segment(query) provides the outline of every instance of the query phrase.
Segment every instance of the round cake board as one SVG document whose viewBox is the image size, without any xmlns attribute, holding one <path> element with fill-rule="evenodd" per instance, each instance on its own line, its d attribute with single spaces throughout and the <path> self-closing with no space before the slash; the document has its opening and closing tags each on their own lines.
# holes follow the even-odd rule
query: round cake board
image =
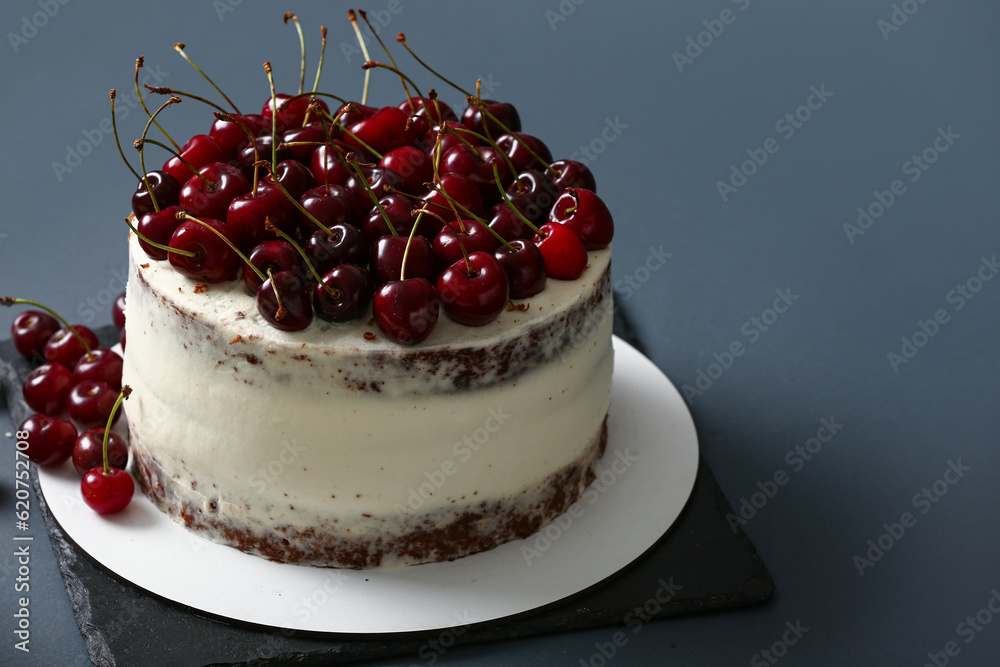
<svg viewBox="0 0 1000 667">
<path fill-rule="evenodd" d="M 69 538 L 92 559 L 117 576 L 150 593 L 214 616 L 265 626 L 323 633 L 378 634 L 435 630 L 494 621 L 550 605 L 596 585 L 629 565 L 663 536 L 682 511 L 693 487 L 698 465 L 698 443 L 693 421 L 679 392 L 652 362 L 618 337 L 614 337 L 615 367 L 603 472 L 574 507 L 534 535 L 460 560 L 385 570 L 342 570 L 275 563 L 196 536 L 159 511 L 139 491 L 124 512 L 104 518 L 91 510 L 81 500 L 78 476 L 72 466 L 39 470 L 39 483 L 51 512 Z"/>
</svg>

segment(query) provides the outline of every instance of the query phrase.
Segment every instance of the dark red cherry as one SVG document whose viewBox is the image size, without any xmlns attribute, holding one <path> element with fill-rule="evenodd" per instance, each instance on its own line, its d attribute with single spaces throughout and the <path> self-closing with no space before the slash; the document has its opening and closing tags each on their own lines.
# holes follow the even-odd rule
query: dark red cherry
<svg viewBox="0 0 1000 667">
<path fill-rule="evenodd" d="M 382 236 L 393 234 L 382 214 L 383 210 L 389 219 L 395 232 L 400 235 L 408 236 L 415 220 L 412 215 L 414 205 L 410 199 L 396 194 L 389 194 L 378 200 L 382 210 L 373 206 L 369 212 L 363 224 L 363 230 L 367 238 L 372 241 L 376 240 Z M 421 228 L 418 233 L 426 229 L 428 230 L 435 226 L 424 222 L 431 216 L 424 216 L 421 222 Z M 436 226 L 441 226 L 435 220 Z"/>
<path fill-rule="evenodd" d="M 244 252 L 264 241 L 275 238 L 275 233 L 265 230 L 265 220 L 269 220 L 275 227 L 288 234 L 294 234 L 298 224 L 298 211 L 293 202 L 272 182 L 258 182 L 256 196 L 249 192 L 235 197 L 230 203 L 225 215 L 225 227 L 227 236 Z"/>
<path fill-rule="evenodd" d="M 313 287 L 313 303 L 316 314 L 320 319 L 331 322 L 347 322 L 357 318 L 365 311 L 372 297 L 374 286 L 374 282 L 368 270 L 353 264 L 341 264 L 322 275 L 322 284 L 318 283 Z"/>
<path fill-rule="evenodd" d="M 145 213 L 140 217 L 136 226 L 138 231 L 144 236 L 154 242 L 167 245 L 171 237 L 181 223 L 176 214 L 182 209 L 178 206 L 173 205 L 156 212 Z M 148 257 L 155 260 L 167 260 L 167 252 L 157 247 L 151 245 L 141 238 L 137 241 Z"/>
<path fill-rule="evenodd" d="M 282 137 L 282 143 L 305 143 L 324 142 L 328 139 L 326 130 L 320 122 L 312 122 L 305 126 L 294 127 L 286 131 Z M 318 146 L 314 145 L 302 145 L 300 146 L 288 146 L 290 158 L 307 165 L 309 164 Z M 339 131 L 335 127 L 332 138 L 339 137 Z"/>
<path fill-rule="evenodd" d="M 209 132 L 209 136 L 214 139 L 219 146 L 231 159 L 235 159 L 240 149 L 250 141 L 240 124 L 220 119 L 216 119 L 213 123 Z M 239 118 L 252 136 L 256 136 L 258 129 L 256 124 Z"/>
<path fill-rule="evenodd" d="M 474 146 L 481 146 L 481 142 L 475 137 L 459 132 L 448 132 L 440 137 L 440 142 L 438 142 L 438 134 L 441 128 L 440 124 L 433 124 L 424 136 L 423 140 L 418 147 L 430 154 L 435 145 L 438 145 L 442 155 L 444 152 L 457 145 L 464 145 L 466 141 Z M 444 125 L 454 130 L 469 130 L 470 128 L 458 121 L 447 120 Z"/>
<path fill-rule="evenodd" d="M 313 311 L 306 284 L 294 271 L 281 271 L 270 276 L 258 289 L 256 295 L 257 308 L 262 317 L 277 329 L 285 331 L 299 331 L 308 327 L 313 318 Z"/>
<path fill-rule="evenodd" d="M 54 333 L 46 343 L 44 354 L 47 363 L 58 363 L 68 368 L 74 368 L 78 360 L 84 355 L 86 351 L 77 338 L 67 327 L 62 327 Z M 72 326 L 80 335 L 91 349 L 96 349 L 99 345 L 97 337 L 91 329 L 81 325 Z"/>
<path fill-rule="evenodd" d="M 92 349 L 90 355 L 83 355 L 77 363 L 72 374 L 74 384 L 92 380 L 104 382 L 117 392 L 121 389 L 121 382 L 123 361 L 120 355 L 109 349 L 103 348 Z"/>
<path fill-rule="evenodd" d="M 310 170 L 316 183 L 321 185 L 325 184 L 334 185 L 344 185 L 353 174 L 343 161 L 335 148 L 324 145 L 317 148 L 310 159 Z M 344 156 L 354 148 L 345 146 L 341 147 Z"/>
<path fill-rule="evenodd" d="M 364 178 L 363 182 L 356 175 L 349 178 L 344 186 L 350 191 L 352 209 L 367 211 L 374 205 L 370 193 L 374 193 L 377 198 L 384 196 L 392 189 L 401 189 L 403 184 L 402 178 L 393 170 L 380 167 L 369 168 L 361 167 Z"/>
<path fill-rule="evenodd" d="M 168 173 L 164 171 L 149 171 L 146 176 L 153 194 L 160 209 L 177 204 L 181 189 L 180 184 Z M 144 181 L 140 180 L 132 197 L 131 204 L 133 213 L 138 217 L 144 214 L 155 210 L 152 199 Z"/>
<path fill-rule="evenodd" d="M 501 182 L 505 187 L 514 181 L 506 162 L 493 147 L 477 147 L 471 148 L 464 144 L 450 148 L 442 157 L 440 171 L 444 174 L 455 173 L 464 176 L 479 189 L 484 202 L 490 204 L 500 196 L 497 190 L 494 169 L 495 164 Z"/>
<path fill-rule="evenodd" d="M 614 233 L 613 219 L 607 205 L 591 190 L 568 188 L 556 201 L 549 215 L 549 221 L 566 225 L 576 232 L 587 250 L 593 250 L 605 248 L 610 244 Z"/>
<path fill-rule="evenodd" d="M 572 187 L 586 189 L 596 193 L 596 182 L 592 173 L 586 165 L 574 160 L 564 159 L 551 163 L 551 167 L 557 174 L 552 180 L 554 187 L 561 190 Z"/>
<path fill-rule="evenodd" d="M 373 313 L 376 323 L 381 331 L 394 342 L 404 345 L 413 345 L 423 341 L 430 335 L 439 317 L 440 303 L 436 289 L 427 279 L 420 277 L 395 280 L 387 283 L 376 291 L 373 301 Z"/>
<path fill-rule="evenodd" d="M 453 221 L 443 227 L 433 241 L 433 250 L 441 266 L 448 266 L 463 258 L 465 254 L 469 254 L 479 251 L 492 252 L 500 244 L 495 236 L 482 224 L 474 220 L 462 220 L 461 224 L 457 221 Z"/>
<path fill-rule="evenodd" d="M 122 329 L 120 334 L 119 343 L 123 351 L 124 351 L 126 342 L 126 330 Z"/>
<path fill-rule="evenodd" d="M 372 275 L 377 285 L 382 285 L 391 281 L 398 281 L 401 273 L 402 261 L 408 238 L 404 236 L 382 236 L 372 246 L 370 263 Z M 407 259 L 406 278 L 417 277 L 433 280 L 437 277 L 436 262 L 431 243 L 425 237 L 417 235 L 413 239 Z"/>
<path fill-rule="evenodd" d="M 370 117 L 361 120 L 349 126 L 344 133 L 344 141 L 357 148 L 363 148 L 368 147 L 382 155 L 407 143 L 405 128 L 407 115 L 395 107 L 383 107 Z"/>
<path fill-rule="evenodd" d="M 69 392 L 66 403 L 66 407 L 71 418 L 84 430 L 106 425 L 118 396 L 118 392 L 105 382 L 87 380 L 76 385 Z"/>
<path fill-rule="evenodd" d="M 344 223 L 353 223 L 358 217 L 351 207 L 352 197 L 346 187 L 339 185 L 320 185 L 305 192 L 300 199 L 300 205 L 322 224 L 327 227 Z M 316 229 L 316 224 L 300 211 L 298 214 L 300 227 L 305 231 L 312 231 Z"/>
<path fill-rule="evenodd" d="M 469 326 L 482 326 L 494 320 L 505 309 L 509 295 L 509 281 L 506 273 L 494 256 L 487 252 L 473 252 L 468 257 L 468 264 L 464 257 L 445 269 L 438 279 L 436 286 L 446 313 L 454 321 Z"/>
<path fill-rule="evenodd" d="M 190 164 L 193 169 L 198 170 L 205 165 L 216 162 L 227 162 L 230 158 L 226 151 L 209 135 L 195 135 L 183 146 L 180 155 Z M 162 170 L 170 174 L 178 184 L 185 184 L 194 173 L 187 165 L 174 155 L 163 166 Z"/>
<path fill-rule="evenodd" d="M 240 149 L 237 158 L 237 166 L 248 180 L 252 181 L 254 172 L 254 163 L 259 160 L 271 161 L 273 144 L 270 132 L 256 138 L 253 145 L 248 144 Z M 279 148 L 277 152 L 277 161 L 283 161 L 289 158 L 289 149 Z M 260 172 L 265 173 L 262 167 Z"/>
<path fill-rule="evenodd" d="M 504 201 L 500 201 L 492 207 L 488 213 L 489 226 L 502 236 L 505 240 L 510 241 L 516 239 L 530 239 L 534 236 L 534 232 L 514 210 Z M 524 211 L 519 207 L 515 207 L 523 215 Z"/>
<path fill-rule="evenodd" d="M 251 183 L 239 169 L 228 164 L 220 163 L 211 163 L 199 169 L 199 176 L 192 176 L 182 187 L 179 204 L 184 211 L 193 216 L 203 218 L 225 219 L 228 208 L 233 199 L 250 191 Z"/>
<path fill-rule="evenodd" d="M 61 463 L 68 459 L 72 451 L 73 445 L 77 437 L 76 427 L 69 421 L 50 417 L 44 414 L 32 414 L 20 426 L 19 431 L 26 432 L 18 435 L 19 441 L 27 442 L 27 446 L 23 451 L 30 460 L 42 466 L 53 466 Z M 21 435 L 27 436 L 21 439 Z"/>
<path fill-rule="evenodd" d="M 320 106 L 328 113 L 328 107 L 324 101 L 307 96 L 290 99 L 292 95 L 282 94 L 276 94 L 274 102 L 278 110 L 277 130 L 281 132 L 294 127 L 302 126 L 311 100 L 316 99 Z M 269 97 L 262 107 L 261 114 L 269 128 L 273 117 L 272 101 Z M 310 116 L 314 118 L 315 114 Z"/>
<path fill-rule="evenodd" d="M 169 263 L 181 274 L 194 280 L 209 283 L 230 280 L 235 276 L 242 262 L 238 255 L 217 235 L 197 222 L 185 221 L 177 229 L 170 240 L 170 247 L 195 253 L 192 257 L 173 252 L 169 253 Z M 201 219 L 225 235 L 225 226 L 220 221 L 213 219 Z"/>
<path fill-rule="evenodd" d="M 414 116 L 418 118 L 427 118 L 432 124 L 438 124 L 444 121 L 458 121 L 457 117 L 453 110 L 448 105 L 441 101 L 422 97 L 412 97 L 399 103 L 398 108 L 409 116 Z"/>
<path fill-rule="evenodd" d="M 470 105 L 464 111 L 461 119 L 464 124 L 481 134 L 487 134 L 495 138 L 507 131 L 479 110 Z M 499 120 L 510 130 L 516 132 L 521 129 L 521 123 L 518 112 L 513 104 L 484 99 L 482 101 L 486 106 L 487 111 Z M 486 126 L 490 129 L 487 133 Z"/>
<path fill-rule="evenodd" d="M 97 467 L 85 473 L 81 481 L 81 493 L 86 504 L 98 513 L 103 515 L 115 513 L 124 509 L 130 502 L 134 493 L 134 482 L 127 472 L 121 469 L 110 467 L 109 472 L 105 475 L 102 463 L 102 467 Z"/>
<path fill-rule="evenodd" d="M 523 210 L 526 217 L 537 225 L 546 221 L 550 210 L 560 193 L 554 187 L 549 179 L 541 172 L 534 170 L 529 170 L 519 174 L 517 180 L 508 187 L 506 191 L 512 203 L 518 206 Z"/>
<path fill-rule="evenodd" d="M 24 357 L 30 360 L 42 358 L 48 340 L 60 327 L 58 320 L 49 314 L 41 311 L 33 310 L 27 310 L 20 313 L 14 318 L 11 328 L 11 336 L 17 350 Z"/>
<path fill-rule="evenodd" d="M 454 173 L 441 175 L 438 185 L 452 198 L 476 216 L 482 216 L 484 209 L 482 197 L 477 187 L 464 176 Z M 427 203 L 427 208 L 448 221 L 456 219 L 452 207 L 444 197 L 437 190 L 431 190 L 420 198 Z"/>
<path fill-rule="evenodd" d="M 278 239 L 263 242 L 255 246 L 248 255 L 249 262 L 266 276 L 269 269 L 274 273 L 285 271 L 291 271 L 304 279 L 308 271 L 300 254 L 289 241 L 282 239 Z M 243 278 L 246 286 L 251 294 L 255 295 L 264 281 L 245 263 L 243 269 Z"/>
<path fill-rule="evenodd" d="M 424 184 L 433 178 L 433 167 L 428 155 L 415 146 L 402 146 L 387 153 L 379 163 L 380 167 L 390 169 L 399 175 L 402 179 L 402 189 L 406 192 L 416 195 L 426 191 Z"/>
<path fill-rule="evenodd" d="M 527 298 L 542 291 L 545 287 L 547 274 L 543 257 L 537 246 L 525 239 L 515 239 L 509 242 L 514 251 L 502 245 L 494 251 L 494 255 L 507 274 L 509 282 L 511 299 L 520 299 Z"/>
<path fill-rule="evenodd" d="M 278 182 L 297 200 L 308 190 L 316 186 L 312 173 L 307 166 L 291 158 L 278 163 L 275 170 Z M 264 180 L 273 182 L 273 177 L 269 174 Z"/>
<path fill-rule="evenodd" d="M 541 170 L 546 167 L 533 154 L 539 155 L 546 164 L 552 163 L 552 154 L 546 145 L 537 137 L 519 132 L 512 134 L 503 134 L 496 139 L 497 147 L 507 155 L 519 172 L 530 170 Z"/>
<path fill-rule="evenodd" d="M 586 268 L 588 256 L 583 243 L 575 231 L 565 225 L 554 223 L 546 223 L 540 227 L 542 234 L 534 237 L 533 242 L 538 248 L 544 258 L 546 271 L 549 276 L 559 280 L 574 280 L 580 276 Z"/>
<path fill-rule="evenodd" d="M 370 117 L 379 111 L 378 107 L 363 105 L 357 102 L 353 102 L 353 109 L 340 116 L 340 124 L 345 127 L 349 127 L 354 124 L 366 118 Z M 346 105 L 342 104 L 334 115 L 338 114 L 343 110 Z"/>
<path fill-rule="evenodd" d="M 116 299 L 112 308 L 112 317 L 115 327 L 120 330 L 124 328 L 125 322 L 125 301 L 126 295 L 123 291 Z"/>
<path fill-rule="evenodd" d="M 103 465 L 103 440 L 106 428 L 101 427 L 88 430 L 79 435 L 72 447 L 72 462 L 78 473 L 82 476 L 92 469 Z M 128 448 L 124 439 L 116 431 L 110 431 L 108 439 L 108 456 L 109 466 L 121 469 L 126 467 L 128 460 Z"/>
<path fill-rule="evenodd" d="M 310 260 L 320 275 L 325 273 L 337 265 L 346 263 L 364 266 L 369 258 L 369 243 L 363 232 L 356 227 L 342 222 L 329 228 L 332 234 L 328 234 L 325 230 L 318 230 L 313 233 L 306 242 L 305 251 Z"/>
<path fill-rule="evenodd" d="M 22 388 L 25 401 L 31 409 L 37 412 L 52 415 L 60 413 L 65 406 L 67 396 L 75 383 L 71 372 L 63 364 L 54 363 L 41 365 L 33 370 L 27 375 Z"/>
</svg>

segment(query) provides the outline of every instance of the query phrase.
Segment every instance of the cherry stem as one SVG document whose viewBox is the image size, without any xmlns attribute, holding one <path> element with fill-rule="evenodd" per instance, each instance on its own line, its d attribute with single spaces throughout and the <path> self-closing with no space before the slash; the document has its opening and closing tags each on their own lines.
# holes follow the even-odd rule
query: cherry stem
<svg viewBox="0 0 1000 667">
<path fill-rule="evenodd" d="M 353 153 L 348 153 L 344 158 L 345 165 L 354 170 L 356 177 L 382 216 L 392 234 L 397 236 L 397 234 L 388 216 L 371 187 L 357 162 Z"/>
<path fill-rule="evenodd" d="M 471 94 L 439 73 L 419 58 L 409 46 L 406 41 L 405 34 L 401 31 L 397 36 L 397 41 L 403 44 L 404 48 L 426 69 L 443 81 L 465 95 Z"/>
<path fill-rule="evenodd" d="M 472 105 L 503 129 L 505 133 L 509 134 L 517 141 L 517 136 L 512 130 L 486 109 L 486 105 L 479 100 L 470 96 L 465 99 Z M 540 163 L 545 166 L 546 170 L 558 176 L 558 172 L 524 141 L 520 141 L 527 151 Z"/>
<path fill-rule="evenodd" d="M 299 95 L 303 92 L 305 79 L 306 67 L 306 44 L 302 29 L 298 18 L 293 12 L 286 12 L 283 17 L 283 21 L 286 25 L 289 20 L 293 21 L 298 33 L 301 55 L 300 79 L 300 83 L 298 91 Z"/>
<path fill-rule="evenodd" d="M 159 212 L 160 208 L 154 193 L 149 183 L 144 162 L 144 154 L 142 146 L 146 139 L 150 124 L 156 123 L 155 118 L 162 110 L 173 104 L 181 102 L 181 98 L 172 96 L 158 108 L 156 112 L 150 115 L 142 134 L 138 144 L 134 144 L 140 155 L 140 163 L 143 174 L 141 178 L 148 192 L 155 211 Z M 180 149 L 176 143 L 170 140 L 179 155 Z M 144 103 L 142 108 L 146 109 Z"/>
<path fill-rule="evenodd" d="M 318 88 L 325 56 L 325 49 L 327 41 L 327 30 L 325 26 L 320 26 L 321 36 L 321 51 L 313 87 L 311 92 L 315 95 Z M 306 113 L 303 119 L 303 126 L 307 125 L 309 121 L 309 117 L 312 110 L 312 104 L 307 109 Z"/>
<path fill-rule="evenodd" d="M 285 187 L 280 182 L 275 175 L 269 163 L 263 160 L 255 163 L 255 167 L 259 165 L 265 167 L 272 176 L 273 184 L 285 195 L 287 199 L 295 205 L 299 211 L 303 213 L 307 218 L 325 232 L 328 236 L 333 237 L 334 233 L 319 221 L 316 217 L 303 207 L 299 201 L 289 193 Z"/>
<path fill-rule="evenodd" d="M 195 222 L 206 228 L 215 234 L 233 250 L 257 275 L 263 282 L 264 276 L 236 246 L 221 232 L 206 222 L 183 211 L 178 211 L 175 217 L 179 220 L 186 220 Z"/>
<path fill-rule="evenodd" d="M 439 188 L 436 184 L 430 183 L 428 187 L 432 187 L 437 191 L 451 203 L 461 209 L 464 214 L 483 225 L 492 234 L 505 246 L 509 249 L 516 252 L 515 248 L 497 232 L 492 228 L 486 220 L 476 215 L 457 201 L 452 198 L 445 192 L 443 188 Z"/>
<path fill-rule="evenodd" d="M 203 103 L 214 108 L 223 113 L 227 113 L 226 109 L 211 101 L 197 95 L 162 86 L 151 86 L 147 84 L 143 84 L 146 89 L 153 94 L 166 95 L 174 95 L 182 97 L 186 97 Z"/>
<path fill-rule="evenodd" d="M 279 106 L 279 110 L 284 111 L 293 100 L 303 97 L 326 97 L 334 99 L 344 104 L 349 104 L 349 101 L 341 97 L 331 93 L 313 91 L 311 92 L 306 92 L 289 97 Z"/>
<path fill-rule="evenodd" d="M 110 475 L 110 469 L 108 457 L 108 444 L 111 427 L 121 403 L 129 397 L 132 391 L 129 385 L 123 385 L 110 414 L 108 419 L 103 438 L 102 452 L 103 456 L 103 475 Z"/>
<path fill-rule="evenodd" d="M 134 142 L 134 147 L 141 152 L 142 147 L 148 143 L 162 148 L 167 151 L 179 160 L 193 172 L 193 175 L 198 177 L 201 181 L 207 185 L 212 184 L 210 180 L 193 167 L 193 165 L 182 157 L 170 147 L 156 140 L 150 139 L 139 139 Z"/>
<path fill-rule="evenodd" d="M 155 114 L 151 115 L 143 99 L 141 90 L 139 84 L 139 70 L 143 67 L 144 61 L 144 56 L 140 56 L 136 61 L 134 76 L 134 81 L 136 93 L 142 107 L 151 121 L 153 121 L 161 132 L 170 142 L 174 146 L 179 153 L 181 148 L 163 128 L 154 119 Z"/>
<path fill-rule="evenodd" d="M 400 281 L 405 280 L 405 275 L 408 257 L 413 238 L 415 237 L 417 228 L 418 228 L 423 211 L 422 209 L 418 214 L 408 237 L 401 262 L 400 273 Z"/>
<path fill-rule="evenodd" d="M 266 60 L 263 65 L 268 78 L 271 95 L 272 119 L 272 152 L 271 163 L 273 170 L 276 170 L 277 160 L 277 128 L 276 130 L 278 112 L 276 102 L 276 96 L 271 64 Z"/>
<path fill-rule="evenodd" d="M 398 67 L 391 53 L 386 46 L 378 33 L 367 19 L 367 12 L 359 8 L 358 12 L 377 40 L 382 47 L 393 66 Z M 404 92 L 410 105 L 411 111 L 416 111 L 409 89 L 406 83 L 407 78 L 405 81 L 401 73 L 400 77 Z M 415 90 L 419 92 L 419 89 L 414 85 Z"/>
<path fill-rule="evenodd" d="M 493 168 L 495 181 L 500 192 L 505 202 L 524 223 L 538 235 L 545 236 L 538 227 L 537 227 L 521 213 L 519 209 L 513 204 L 504 189 L 500 181 L 496 163 L 494 163 Z"/>
<path fill-rule="evenodd" d="M 91 356 L 92 352 L 90 347 L 74 326 L 70 325 L 62 316 L 52 309 L 36 301 L 26 299 L 4 296 L 0 298 L 0 305 L 7 306 L 11 306 L 17 304 L 22 304 L 31 305 L 42 309 L 55 317 L 64 327 L 68 328 L 85 350 L 88 360 Z"/>
<path fill-rule="evenodd" d="M 270 280 L 272 290 L 274 293 L 278 307 L 275 313 L 274 317 L 276 321 L 281 321 L 286 316 L 287 312 L 280 300 L 279 292 L 273 279 L 272 268 L 267 268 L 267 279 Z"/>
<path fill-rule="evenodd" d="M 259 151 L 253 134 L 241 119 L 227 112 L 214 112 L 215 116 L 218 120 L 235 124 L 242 130 L 247 137 L 250 143 L 254 148 L 254 174 L 252 194 L 252 198 L 256 199 L 259 180 L 259 168 L 255 165 L 259 160 Z"/>
<path fill-rule="evenodd" d="M 181 43 L 175 43 L 173 46 L 174 50 L 194 68 L 201 76 L 207 80 L 235 111 L 236 113 L 241 115 L 241 113 L 237 106 L 230 100 L 214 81 L 197 66 L 184 52 L 185 44 Z"/>
<path fill-rule="evenodd" d="M 383 68 L 395 73 L 398 75 L 406 90 L 406 82 L 408 82 L 418 90 L 420 90 L 413 81 L 400 70 L 397 67 L 388 65 L 380 62 L 369 60 L 362 65 L 362 69 L 368 71 L 373 68 Z M 407 89 L 407 98 L 412 110 L 417 111 Z"/>
<path fill-rule="evenodd" d="M 476 100 L 482 105 L 481 86 L 481 79 L 476 79 Z M 485 133 L 492 141 L 492 137 L 490 131 L 488 123 L 484 123 L 483 128 Z"/>
<path fill-rule="evenodd" d="M 334 288 L 332 288 L 324 282 L 306 253 L 302 247 L 291 237 L 286 233 L 274 226 L 267 217 L 265 219 L 265 230 L 270 231 L 290 243 L 301 256 L 310 271 L 318 283 L 324 285 L 324 288 L 332 297 L 337 298 Z M 267 273 L 270 277 L 270 268 Z"/>
<path fill-rule="evenodd" d="M 356 34 L 361 49 L 366 61 L 370 60 L 370 58 L 363 35 L 357 21 L 356 12 L 352 9 L 348 9 L 348 18 Z M 370 70 L 366 70 L 362 99 L 361 104 L 366 105 L 370 81 Z"/>
<path fill-rule="evenodd" d="M 131 223 L 129 218 L 125 218 L 125 222 L 136 236 L 149 245 L 169 253 L 171 252 L 189 257 L 197 257 L 200 255 L 197 252 L 174 248 L 168 245 L 161 244 L 153 241 L 137 230 Z"/>
<path fill-rule="evenodd" d="M 111 117 L 113 128 L 113 132 L 118 150 L 120 155 L 128 168 L 136 178 L 138 180 L 142 180 L 142 178 L 132 166 L 125 156 L 120 143 L 117 128 L 115 112 L 116 89 L 111 89 L 109 95 L 111 102 Z"/>
</svg>

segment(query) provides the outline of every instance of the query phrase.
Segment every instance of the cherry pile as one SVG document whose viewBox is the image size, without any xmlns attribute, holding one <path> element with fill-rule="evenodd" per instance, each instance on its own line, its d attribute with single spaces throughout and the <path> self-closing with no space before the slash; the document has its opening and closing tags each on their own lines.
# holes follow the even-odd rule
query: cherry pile
<svg viewBox="0 0 1000 667">
<path fill-rule="evenodd" d="M 424 96 L 382 45 L 392 65 L 369 60 L 364 65 L 366 84 L 361 103 L 317 90 L 323 63 L 321 55 L 313 90 L 305 92 L 305 46 L 299 29 L 304 58 L 298 94 L 276 93 L 270 64 L 264 65 L 271 91 L 259 113 L 244 113 L 198 68 L 232 108 L 232 114 L 213 102 L 169 88 L 146 86 L 148 92 L 168 96 L 134 144 L 140 155 L 140 172 L 121 155 L 138 180 L 129 221 L 149 259 L 168 262 L 179 273 L 203 284 L 242 279 L 264 319 L 281 330 L 306 329 L 315 317 L 330 322 L 347 322 L 363 315 L 371 303 L 375 321 L 386 336 L 400 344 L 415 344 L 430 335 L 442 309 L 451 320 L 477 327 L 493 321 L 512 299 L 528 298 L 544 289 L 547 279 L 577 280 L 586 268 L 589 251 L 606 247 L 613 237 L 613 217 L 596 193 L 595 178 L 586 166 L 574 160 L 555 160 L 541 139 L 522 132 L 519 114 L 513 104 L 481 98 L 454 85 L 417 58 L 401 32 L 396 40 L 425 68 L 466 95 L 467 106 L 459 116 L 430 89 Z M 179 145 L 160 126 L 164 111 L 187 98 L 212 106 L 215 118 L 206 131 Z M 374 69 L 398 75 L 406 97 L 395 106 L 367 106 L 367 82 Z M 146 171 L 146 154 L 154 147 L 171 153 L 159 170 Z M 167 143 L 149 138 L 153 125 L 161 131 Z M 174 47 L 193 66 L 181 43 Z M 348 14 L 358 36 L 357 13 Z M 326 100 L 340 102 L 332 112 Z"/>
<path fill-rule="evenodd" d="M 130 502 L 135 487 L 131 477 L 124 471 L 128 460 L 128 450 L 124 438 L 110 429 L 120 414 L 119 405 L 131 390 L 121 385 L 123 360 L 115 351 L 100 347 L 93 330 L 81 325 L 71 325 L 49 308 L 33 301 L 0 296 L 0 304 L 10 306 L 17 304 L 35 305 L 43 310 L 26 310 L 15 318 L 12 325 L 12 339 L 20 354 L 37 365 L 27 376 L 23 385 L 23 398 L 34 412 L 19 426 L 18 439 L 28 442 L 25 455 L 40 466 L 58 466 L 70 459 L 81 477 L 81 490 L 86 503 L 100 513 L 105 514 L 120 511 Z M 121 332 L 121 341 L 124 349 L 124 293 L 115 301 L 112 318 Z"/>
</svg>

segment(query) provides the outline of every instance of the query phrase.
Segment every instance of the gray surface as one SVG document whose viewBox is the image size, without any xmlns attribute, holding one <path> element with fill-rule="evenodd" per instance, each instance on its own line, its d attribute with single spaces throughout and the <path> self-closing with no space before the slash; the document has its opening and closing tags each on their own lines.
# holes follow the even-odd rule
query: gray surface
<svg viewBox="0 0 1000 667">
<path fill-rule="evenodd" d="M 767 607 L 649 623 L 633 634 L 608 664 L 768 664 L 754 655 L 782 639 L 786 621 L 810 628 L 780 664 L 922 664 L 952 640 L 960 651 L 949 665 L 991 665 L 1000 651 L 1000 622 L 972 631 L 961 623 L 984 607 L 1000 583 L 1000 546 L 996 328 L 1000 281 L 991 281 L 959 310 L 947 295 L 1000 249 L 996 200 L 1000 6 L 988 1 L 926 2 L 885 40 L 876 22 L 893 14 L 892 2 L 722 1 L 647 5 L 553 0 L 539 3 L 399 3 L 385 34 L 404 30 L 421 54 L 461 82 L 493 76 L 499 97 L 516 102 L 526 127 L 564 157 L 599 137 L 607 117 L 627 125 L 592 163 L 602 195 L 616 215 L 615 276 L 641 278 L 651 245 L 673 254 L 637 291 L 629 303 L 654 361 L 679 385 L 693 384 L 721 352 L 740 341 L 745 350 L 692 405 L 704 456 L 735 507 L 781 470 L 789 479 L 745 526 L 775 578 L 779 592 Z M 281 88 L 290 88 L 298 73 L 295 32 L 279 22 L 283 7 L 245 0 L 219 19 L 216 3 L 69 2 L 25 44 L 0 46 L 4 100 L 3 220 L 0 224 L 0 292 L 37 297 L 85 322 L 104 323 L 126 261 L 122 222 L 133 183 L 106 138 L 60 183 L 51 165 L 108 116 L 107 89 L 128 90 L 133 58 L 141 53 L 179 89 L 203 88 L 169 46 L 178 40 L 248 108 L 262 105 L 267 89 L 260 63 L 271 59 Z M 0 617 L 6 618 L 0 661 L 13 664 L 83 664 L 83 647 L 47 546 L 32 555 L 32 654 L 12 651 L 11 548 L 0 556 Z M 614 628 L 447 651 L 436 664 L 587 664 Z M 359 95 L 361 78 L 339 51 L 352 33 L 332 3 L 294 3 L 311 37 L 321 21 L 332 29 L 324 86 Z M 772 136 L 780 149 L 724 203 L 715 184 Z M 898 178 L 907 190 L 853 245 L 842 228 Z M 671 57 L 725 8 L 734 9 L 734 21 L 681 73 Z M 853 560 L 908 510 L 916 523 L 861 577 Z M 951 319 L 896 373 L 887 357 L 941 308 Z M 948 126 L 961 137 L 914 183 L 902 169 Z M 824 84 L 833 94 L 791 138 L 774 124 Z M 913 495 L 934 484 L 957 459 L 972 468 L 923 514 Z M 793 455 L 831 415 L 844 428 L 798 471 Z M 0 488 L 0 541 L 10 544 L 13 504 L 12 461 L 3 461 Z M 800 299 L 752 342 L 753 323 L 786 287 Z M 0 7 L 3 32 L 18 32 L 40 5 L 19 0 Z M 207 129 L 205 116 L 186 102 L 170 120 L 179 138 Z M 400 95 L 388 77 L 378 76 L 372 99 L 393 104 Z M 403 53 L 398 59 L 424 86 L 432 84 Z M 384 664 L 430 664 L 432 652 Z M 138 134 L 135 112 L 121 122 L 129 138 Z M 545 14 L 575 10 L 552 29 Z"/>
</svg>

